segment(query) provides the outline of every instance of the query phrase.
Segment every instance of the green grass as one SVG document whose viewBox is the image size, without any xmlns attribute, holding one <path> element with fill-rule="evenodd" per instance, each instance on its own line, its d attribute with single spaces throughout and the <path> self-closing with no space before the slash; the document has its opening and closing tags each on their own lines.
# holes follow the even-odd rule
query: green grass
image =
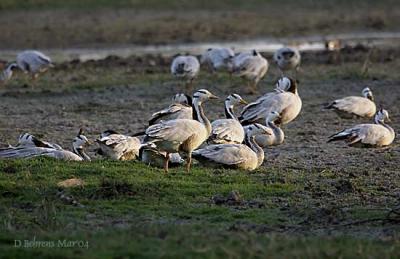
<svg viewBox="0 0 400 259">
<path fill-rule="evenodd" d="M 331 257 L 353 258 L 357 256 L 386 258 L 399 256 L 398 242 L 390 241 L 378 241 L 373 238 L 354 238 L 349 233 L 336 236 L 307 236 L 313 227 L 325 227 L 325 222 L 300 213 L 306 211 L 311 212 L 318 199 L 309 197 L 310 206 L 299 200 L 306 184 L 317 176 L 317 172 L 285 172 L 286 183 L 282 183 L 283 172 L 266 168 L 252 173 L 232 170 L 213 170 L 197 167 L 188 175 L 183 169 L 173 169 L 167 176 L 159 169 L 150 168 L 137 162 L 121 162 L 99 161 L 88 163 L 71 163 L 55 161 L 50 159 L 36 159 L 27 161 L 0 161 L 0 250 L 5 258 L 48 257 L 127 257 L 131 256 L 176 258 L 201 257 L 217 258 L 224 257 L 306 257 L 310 258 Z M 88 242 L 89 248 L 76 247 L 70 248 L 14 248 L 14 240 L 33 240 L 33 236 L 39 241 L 53 241 L 57 247 L 58 240 L 83 240 Z M 72 195 L 83 207 L 78 207 L 67 203 L 58 196 L 57 182 L 76 176 L 86 182 L 85 186 L 63 190 L 65 195 Z M 226 195 L 233 190 L 239 191 L 243 200 L 243 204 L 214 204 L 212 197 L 216 195 Z M 384 211 L 372 214 L 361 214 L 359 208 L 354 208 L 354 219 L 382 216 Z M 305 217 L 311 221 L 314 226 L 307 230 L 299 230 Z M 350 221 L 353 216 L 349 216 L 342 221 Z"/>
</svg>

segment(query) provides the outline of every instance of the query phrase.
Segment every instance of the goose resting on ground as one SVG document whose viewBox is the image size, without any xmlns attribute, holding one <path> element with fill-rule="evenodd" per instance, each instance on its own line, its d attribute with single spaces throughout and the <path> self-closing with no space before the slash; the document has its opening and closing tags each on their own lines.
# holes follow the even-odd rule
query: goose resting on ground
<svg viewBox="0 0 400 259">
<path fill-rule="evenodd" d="M 243 142 L 245 135 L 244 129 L 238 120 L 234 113 L 233 109 L 235 105 L 242 104 L 247 104 L 242 98 L 242 97 L 237 94 L 231 94 L 226 98 L 225 103 L 225 111 L 226 119 L 219 119 L 212 122 L 212 131 L 208 141 L 213 144 L 232 144 L 236 143 L 238 144 Z"/>
<path fill-rule="evenodd" d="M 61 150 L 63 148 L 59 145 L 54 143 L 50 143 L 42 140 L 29 133 L 24 133 L 19 136 L 18 142 L 17 146 L 20 147 L 24 146 L 25 147 L 41 147 L 48 148 L 57 149 Z M 82 135 L 82 134 L 81 130 L 80 133 L 77 135 Z"/>
<path fill-rule="evenodd" d="M 266 118 L 271 112 L 275 111 L 281 115 L 280 123 L 283 125 L 288 123 L 297 117 L 301 110 L 302 102 L 298 94 L 297 89 L 297 82 L 290 78 L 285 77 L 277 81 L 278 83 L 277 90 L 274 92 L 268 93 L 251 103 L 244 107 L 239 118 L 242 125 L 248 125 L 254 123 L 265 124 Z M 282 89 L 288 89 L 285 91 Z"/>
<path fill-rule="evenodd" d="M 143 145 L 139 151 L 139 160 L 147 165 L 156 167 L 163 168 L 165 163 L 165 159 L 167 158 L 167 154 L 168 153 L 159 151 L 154 144 L 150 145 Z M 185 162 L 179 154 L 180 153 L 173 153 L 169 154 L 169 161 L 168 163 L 169 167 L 176 167 L 181 165 Z"/>
<path fill-rule="evenodd" d="M 260 124 L 254 124 L 252 125 L 246 126 L 246 144 L 223 144 L 206 146 L 205 148 L 193 151 L 193 157 L 204 165 L 214 167 L 222 167 L 240 169 L 249 170 L 253 170 L 259 167 L 263 163 L 264 157 L 264 152 L 262 148 L 257 145 L 253 137 L 258 134 L 272 134 L 272 130 Z"/>
<path fill-rule="evenodd" d="M 301 60 L 301 56 L 299 51 L 296 49 L 291 48 L 287 47 L 283 47 L 283 48 L 278 49 L 274 54 L 273 58 L 274 60 L 278 66 L 281 72 L 281 76 L 283 76 L 285 71 L 292 70 L 294 69 L 297 72 L 299 68 Z"/>
<path fill-rule="evenodd" d="M 209 136 L 211 132 L 211 124 L 205 115 L 202 107 L 202 103 L 210 99 L 217 99 L 218 97 L 214 95 L 207 90 L 203 89 L 196 91 L 193 95 L 193 120 L 187 119 L 179 119 L 167 121 L 161 121 L 160 123 L 150 126 L 146 131 L 146 135 L 143 143 L 154 143 L 159 151 L 166 152 L 166 157 L 164 165 L 165 172 L 168 172 L 169 154 L 171 153 L 182 152 L 186 154 L 187 158 L 187 163 L 186 168 L 188 172 L 190 171 L 192 151 L 198 148 Z"/>
<path fill-rule="evenodd" d="M 26 51 L 24 51 L 17 55 L 16 62 L 18 66 L 23 72 L 28 73 L 31 75 L 32 79 L 36 79 L 39 75 L 40 74 L 45 72 L 50 68 L 55 66 L 52 63 L 50 58 L 44 54 L 38 51 L 30 50 Z"/>
<path fill-rule="evenodd" d="M 346 129 L 329 137 L 328 142 L 343 140 L 347 142 L 349 146 L 362 147 L 381 147 L 389 145 L 392 143 L 395 137 L 395 132 L 385 121 L 390 121 L 388 112 L 384 109 L 380 109 L 375 116 L 374 120 L 375 124 L 360 124 L 348 129 Z"/>
<path fill-rule="evenodd" d="M 325 109 L 332 109 L 336 111 L 338 115 L 344 118 L 353 117 L 353 115 L 361 117 L 365 117 L 370 118 L 374 116 L 376 112 L 376 107 L 373 96 L 372 91 L 367 87 L 362 90 L 363 97 L 357 96 L 351 96 L 340 99 L 335 100 L 325 107 Z"/>
<path fill-rule="evenodd" d="M 230 72 L 231 72 L 232 68 L 232 62 L 235 55 L 234 51 L 230 48 L 209 48 L 201 57 L 201 64 L 205 64 L 209 67 L 211 72 L 213 73 L 217 71 L 224 70 Z"/>
<path fill-rule="evenodd" d="M 277 112 L 273 111 L 267 117 L 266 122 L 266 126 L 270 128 L 272 130 L 272 134 L 259 134 L 255 136 L 255 140 L 258 145 L 263 148 L 270 146 L 273 146 L 282 144 L 284 140 L 284 133 L 282 129 L 278 126 L 280 123 L 281 116 Z"/>
<path fill-rule="evenodd" d="M 0 149 L 0 159 L 22 159 L 20 158 L 28 159 L 41 156 L 51 157 L 59 160 L 72 161 L 81 161 L 85 160 L 90 161 L 90 157 L 84 152 L 84 148 L 90 143 L 86 136 L 82 135 L 81 130 L 78 135 L 73 140 L 73 152 L 67 150 L 61 149 L 57 149 L 45 147 L 41 147 L 31 146 L 26 145 L 14 147 L 4 148 Z"/>
<path fill-rule="evenodd" d="M 257 85 L 260 80 L 264 77 L 268 70 L 269 65 L 267 60 L 258 52 L 254 50 L 250 53 L 246 53 L 248 52 L 241 53 L 233 58 L 233 63 L 232 70 L 233 74 L 239 77 L 245 78 L 245 79 L 249 80 L 249 91 L 253 94 L 257 92 Z"/>
<path fill-rule="evenodd" d="M 98 152 L 99 154 L 112 159 L 115 160 L 125 161 L 138 159 L 139 154 L 139 150 L 142 145 L 139 139 L 135 137 L 131 137 L 126 135 L 120 134 L 112 130 L 104 131 L 96 141 L 99 145 L 99 149 Z"/>
<path fill-rule="evenodd" d="M 188 88 L 188 90 L 191 90 L 193 81 L 197 76 L 200 70 L 200 64 L 198 60 L 195 56 L 177 56 L 173 61 L 171 65 L 171 72 L 175 77 L 180 78 L 186 80 L 186 88 Z"/>
</svg>

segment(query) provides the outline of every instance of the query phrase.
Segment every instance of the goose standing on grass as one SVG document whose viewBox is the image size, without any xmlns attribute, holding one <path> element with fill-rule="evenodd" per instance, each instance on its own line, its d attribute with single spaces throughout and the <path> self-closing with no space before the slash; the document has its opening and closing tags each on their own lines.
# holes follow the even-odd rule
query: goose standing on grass
<svg viewBox="0 0 400 259">
<path fill-rule="evenodd" d="M 351 96 L 336 100 L 327 105 L 324 109 L 332 109 L 336 111 L 339 115 L 344 118 L 356 116 L 370 118 L 374 116 L 376 112 L 376 105 L 374 102 L 374 98 L 371 89 L 367 87 L 362 90 L 362 96 L 364 97 L 358 96 Z"/>
<path fill-rule="evenodd" d="M 257 85 L 260 80 L 264 77 L 268 70 L 269 65 L 267 60 L 258 52 L 254 50 L 249 53 L 245 52 L 238 55 L 234 57 L 232 71 L 234 75 L 247 79 L 249 82 L 249 91 L 253 94 L 257 92 Z"/>
<path fill-rule="evenodd" d="M 264 162 L 264 152 L 262 148 L 258 146 L 253 137 L 258 134 L 272 134 L 272 130 L 260 124 L 254 124 L 252 125 L 246 126 L 246 136 L 245 140 L 246 144 L 227 144 L 211 145 L 204 148 L 193 151 L 193 157 L 205 166 L 218 167 L 234 168 L 236 169 L 253 170 L 259 167 Z"/>
<path fill-rule="evenodd" d="M 231 94 L 226 98 L 225 103 L 225 111 L 226 119 L 219 119 L 212 122 L 212 131 L 208 141 L 213 144 L 235 144 L 242 143 L 245 137 L 245 133 L 243 128 L 235 114 L 233 109 L 235 105 L 242 104 L 247 104 L 240 95 L 236 94 Z"/>
<path fill-rule="evenodd" d="M 139 155 L 139 150 L 142 145 L 139 139 L 135 137 L 131 137 L 126 135 L 120 134 L 117 132 L 112 130 L 108 130 L 101 133 L 100 138 L 95 141 L 99 144 L 99 148 L 97 153 L 106 157 L 116 160 L 124 161 L 133 160 L 137 159 Z"/>
<path fill-rule="evenodd" d="M 280 124 L 283 125 L 288 123 L 295 119 L 301 111 L 302 103 L 301 99 L 298 94 L 297 87 L 297 82 L 291 78 L 285 77 L 278 80 L 278 84 L 277 89 L 280 90 L 270 93 L 268 93 L 251 103 L 244 107 L 239 118 L 242 125 L 248 125 L 254 123 L 265 123 L 267 117 L 270 113 L 274 111 L 280 114 Z"/>
<path fill-rule="evenodd" d="M 0 85 L 2 85 L 4 84 L 12 78 L 13 74 L 14 71 L 18 69 L 18 65 L 15 63 L 11 63 L 13 64 L 9 64 L 0 74 Z"/>
<path fill-rule="evenodd" d="M 173 61 L 171 65 L 171 72 L 175 77 L 180 78 L 187 81 L 185 87 L 190 91 L 192 88 L 193 81 L 197 76 L 199 74 L 200 68 L 200 64 L 198 60 L 195 56 L 191 56 L 190 55 L 186 56 L 177 56 Z"/>
<path fill-rule="evenodd" d="M 86 154 L 84 150 L 86 146 L 90 144 L 89 140 L 82 134 L 81 130 L 78 135 L 73 139 L 73 152 L 63 149 L 57 149 L 46 147 L 41 147 L 24 145 L 15 147 L 4 148 L 0 149 L 0 159 L 18 159 L 22 158 L 26 159 L 43 156 L 47 157 L 51 157 L 59 160 L 72 161 L 81 161 L 85 160 L 90 161 L 90 157 Z"/>
<path fill-rule="evenodd" d="M 212 73 L 222 70 L 230 72 L 232 71 L 232 65 L 233 59 L 235 55 L 234 51 L 230 48 L 209 48 L 201 57 L 201 64 L 206 64 L 209 68 Z"/>
<path fill-rule="evenodd" d="M 266 126 L 268 127 L 272 130 L 272 134 L 259 134 L 255 136 L 255 140 L 258 145 L 263 148 L 270 146 L 273 146 L 282 144 L 284 140 L 284 136 L 285 136 L 283 131 L 279 126 L 281 117 L 278 112 L 274 111 L 267 116 L 266 122 Z"/>
<path fill-rule="evenodd" d="M 186 119 L 192 119 L 193 115 L 192 106 L 191 107 L 192 102 L 192 98 L 191 97 L 187 95 L 182 93 L 179 93 L 175 95 L 173 99 L 173 103 L 167 108 L 159 111 L 153 114 L 152 115 L 149 121 L 149 126 L 153 125 L 160 122 L 161 120 Z"/>
<path fill-rule="evenodd" d="M 284 76 L 284 72 L 287 71 L 291 70 L 295 70 L 296 72 L 297 73 L 300 66 L 301 58 L 300 52 L 296 49 L 291 48 L 287 47 L 283 47 L 283 48 L 278 49 L 274 54 L 273 58 L 276 63 L 278 66 L 281 72 L 281 76 Z"/>
<path fill-rule="evenodd" d="M 360 124 L 348 129 L 346 129 L 329 137 L 328 142 L 343 140 L 347 142 L 349 146 L 362 147 L 381 147 L 390 145 L 393 141 L 395 137 L 394 129 L 384 122 L 386 121 L 390 122 L 389 115 L 387 111 L 383 109 L 380 109 L 375 116 L 374 120 L 375 124 Z"/>
<path fill-rule="evenodd" d="M 169 153 L 184 152 L 187 156 L 186 171 L 190 171 L 192 151 L 198 148 L 209 136 L 211 132 L 211 125 L 204 113 L 202 106 L 202 103 L 210 99 L 216 99 L 219 98 L 207 90 L 202 89 L 197 91 L 193 95 L 193 119 L 180 119 L 165 121 L 161 121 L 160 123 L 150 126 L 146 131 L 146 135 L 144 141 L 146 143 L 154 143 L 159 151 L 166 152 L 166 158 L 164 162 L 164 169 L 168 173 Z"/>
<path fill-rule="evenodd" d="M 31 76 L 33 80 L 37 78 L 40 74 L 46 72 L 49 68 L 54 67 L 50 58 L 44 54 L 38 51 L 30 50 L 19 53 L 17 56 L 16 62 L 19 68 L 24 72 L 31 75 Z"/>
</svg>

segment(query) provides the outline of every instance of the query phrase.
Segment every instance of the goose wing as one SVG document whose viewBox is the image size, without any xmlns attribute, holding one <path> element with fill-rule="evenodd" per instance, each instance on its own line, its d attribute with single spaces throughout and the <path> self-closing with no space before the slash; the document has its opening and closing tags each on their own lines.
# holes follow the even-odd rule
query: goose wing
<svg viewBox="0 0 400 259">
<path fill-rule="evenodd" d="M 371 117 L 372 116 L 376 113 L 376 107 L 375 103 L 366 98 L 357 96 L 351 96 L 349 97 L 348 97 L 336 100 L 330 104 L 327 108 L 333 108 L 338 110 L 341 111 L 354 114 L 360 116 L 364 117 L 365 116 Z"/>
<path fill-rule="evenodd" d="M 82 161 L 83 159 L 79 156 L 69 151 L 65 150 L 57 150 L 49 148 L 35 147 L 16 147 L 10 148 L 0 149 L 0 158 L 14 159 L 23 158 L 27 159 L 36 157 L 40 156 L 44 156 L 51 157 L 57 159 L 69 161 Z"/>
<path fill-rule="evenodd" d="M 194 134 L 200 134 L 204 130 L 204 126 L 199 122 L 194 120 L 184 119 L 176 119 L 178 120 L 162 121 L 157 124 L 150 126 L 146 131 L 146 141 L 149 140 L 152 142 L 156 142 L 162 140 L 166 140 L 174 143 L 181 144 Z"/>
<path fill-rule="evenodd" d="M 242 126 L 237 120 L 231 119 L 219 119 L 221 120 L 217 120 L 212 123 L 212 130 L 211 135 L 209 139 L 214 143 L 222 144 L 223 143 L 242 143 L 244 139 L 245 135 L 244 130 Z"/>
<path fill-rule="evenodd" d="M 112 134 L 97 140 L 101 148 L 105 154 L 114 158 L 119 159 L 125 154 L 130 153 L 128 152 L 133 152 L 136 157 L 139 152 L 140 146 L 141 148 L 141 143 L 139 139 L 135 137 L 132 137 L 120 134 Z"/>
<path fill-rule="evenodd" d="M 153 114 L 152 115 L 149 121 L 149 125 L 152 125 L 156 123 L 161 120 L 182 119 L 191 119 L 192 117 L 192 109 L 190 106 L 182 104 L 177 103 L 173 103 L 175 104 L 172 104 L 167 108 L 159 111 Z"/>
<path fill-rule="evenodd" d="M 193 151 L 193 158 L 201 158 L 209 160 L 218 163 L 228 165 L 235 165 L 243 163 L 247 161 L 249 157 L 254 155 L 252 150 L 245 145 L 239 144 L 222 144 L 218 145 L 211 145 L 204 148 Z"/>
</svg>

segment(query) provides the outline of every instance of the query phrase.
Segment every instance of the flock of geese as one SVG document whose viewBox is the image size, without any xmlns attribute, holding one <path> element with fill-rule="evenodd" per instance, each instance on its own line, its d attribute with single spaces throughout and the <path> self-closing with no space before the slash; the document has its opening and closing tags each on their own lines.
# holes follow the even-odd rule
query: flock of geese
<svg viewBox="0 0 400 259">
<path fill-rule="evenodd" d="M 280 126 L 290 123 L 297 117 L 302 107 L 302 101 L 298 93 L 298 81 L 287 75 L 291 71 L 295 72 L 295 78 L 302 59 L 298 50 L 286 47 L 280 49 L 272 56 L 281 73 L 281 78 L 277 81 L 274 91 L 262 95 L 253 102 L 248 103 L 239 95 L 234 93 L 229 95 L 224 102 L 226 117 L 210 122 L 206 115 L 203 107 L 205 103 L 219 98 L 208 90 L 202 89 L 195 91 L 192 96 L 181 93 L 175 94 L 171 105 L 152 114 L 148 121 L 147 129 L 132 136 L 124 135 L 112 130 L 106 130 L 95 140 L 98 146 L 97 154 L 113 160 L 138 160 L 149 165 L 163 168 L 167 172 L 170 167 L 183 165 L 186 159 L 186 170 L 190 171 L 193 158 L 197 163 L 210 167 L 220 167 L 253 170 L 259 167 L 264 161 L 264 148 L 282 144 L 286 135 Z M 171 74 L 184 82 L 190 90 L 199 73 L 201 65 L 205 65 L 213 73 L 224 71 L 247 80 L 250 93 L 257 93 L 257 83 L 265 76 L 269 66 L 268 61 L 256 50 L 235 54 L 233 50 L 228 48 L 213 48 L 207 50 L 198 61 L 197 56 L 181 55 L 174 58 L 171 65 Z M 333 110 L 343 117 L 350 118 L 355 116 L 374 119 L 374 123 L 357 125 L 330 136 L 328 142 L 344 140 L 351 146 L 360 147 L 383 147 L 391 144 L 395 137 L 395 132 L 386 122 L 390 122 L 388 112 L 381 108 L 377 111 L 372 92 L 369 88 L 364 88 L 361 96 L 351 96 L 336 100 L 326 105 L 325 109 Z M 19 137 L 17 145 L 0 149 L 0 158 L 7 159 L 46 156 L 64 160 L 84 161 L 92 159 L 85 152 L 86 147 L 92 144 L 81 130 L 73 140 L 71 152 L 56 144 L 44 141 L 28 133 L 24 133 Z M 15 70 L 21 70 L 35 78 L 53 66 L 50 58 L 37 51 L 25 51 L 17 56 L 16 62 L 8 65 L 1 74 L 0 79 L 3 84 L 10 80 Z M 235 115 L 235 108 L 244 105 L 239 115 Z"/>
</svg>

